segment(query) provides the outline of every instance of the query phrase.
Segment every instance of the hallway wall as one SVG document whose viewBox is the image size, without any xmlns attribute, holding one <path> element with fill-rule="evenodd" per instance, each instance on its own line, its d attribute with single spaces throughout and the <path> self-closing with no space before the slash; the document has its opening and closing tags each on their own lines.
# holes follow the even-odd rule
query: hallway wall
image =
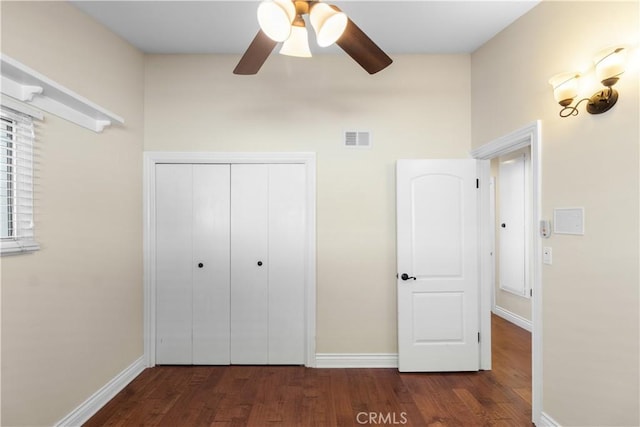
<svg viewBox="0 0 640 427">
<path fill-rule="evenodd" d="M 542 123 L 542 216 L 552 220 L 554 207 L 585 207 L 585 236 L 553 235 L 543 243 L 553 248 L 553 265 L 543 265 L 543 410 L 563 426 L 640 425 L 639 318 L 640 314 L 639 187 L 640 160 L 639 151 L 640 130 L 638 42 L 640 38 L 639 2 L 582 2 L 544 1 L 472 54 L 472 146 L 477 147 L 539 119 Z M 627 43 L 634 47 L 628 68 L 615 88 L 621 93 L 618 103 L 608 113 L 597 116 L 588 114 L 582 104 L 578 117 L 560 118 L 548 79 L 556 73 L 580 69 L 582 64 L 590 64 L 595 53 L 605 46 Z M 582 96 L 590 96 L 599 86 L 586 80 Z"/>
</svg>

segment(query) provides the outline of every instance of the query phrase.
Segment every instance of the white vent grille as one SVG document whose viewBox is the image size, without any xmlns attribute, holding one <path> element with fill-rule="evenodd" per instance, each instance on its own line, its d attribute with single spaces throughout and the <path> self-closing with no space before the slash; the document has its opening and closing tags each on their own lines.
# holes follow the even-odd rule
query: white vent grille
<svg viewBox="0 0 640 427">
<path fill-rule="evenodd" d="M 345 147 L 352 148 L 371 148 L 371 136 L 370 132 L 366 131 L 344 131 L 344 143 Z"/>
</svg>

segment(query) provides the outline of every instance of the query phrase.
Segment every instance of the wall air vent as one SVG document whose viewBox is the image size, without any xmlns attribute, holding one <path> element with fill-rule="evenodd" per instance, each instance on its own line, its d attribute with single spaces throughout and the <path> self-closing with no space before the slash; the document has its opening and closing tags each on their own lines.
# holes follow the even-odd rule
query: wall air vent
<svg viewBox="0 0 640 427">
<path fill-rule="evenodd" d="M 344 131 L 344 146 L 348 148 L 371 148 L 371 136 L 370 132 L 366 131 Z"/>
</svg>

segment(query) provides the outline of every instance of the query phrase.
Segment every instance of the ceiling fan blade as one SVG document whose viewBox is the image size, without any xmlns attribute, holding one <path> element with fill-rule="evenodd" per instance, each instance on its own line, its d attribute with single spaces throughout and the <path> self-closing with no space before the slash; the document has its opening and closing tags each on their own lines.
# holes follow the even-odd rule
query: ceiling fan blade
<svg viewBox="0 0 640 427">
<path fill-rule="evenodd" d="M 394 61 L 383 51 L 349 18 L 343 35 L 335 42 L 370 74 L 376 73 L 387 67 Z"/>
<path fill-rule="evenodd" d="M 270 38 L 260 29 L 257 34 L 243 55 L 233 72 L 234 74 L 245 75 L 252 75 L 257 73 L 275 47 L 277 43 Z"/>
</svg>

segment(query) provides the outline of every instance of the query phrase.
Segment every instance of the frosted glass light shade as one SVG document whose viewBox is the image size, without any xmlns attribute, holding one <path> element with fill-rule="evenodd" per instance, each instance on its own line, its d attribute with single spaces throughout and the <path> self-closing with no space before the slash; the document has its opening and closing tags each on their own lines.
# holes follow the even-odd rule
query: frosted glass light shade
<svg viewBox="0 0 640 427">
<path fill-rule="evenodd" d="M 549 82 L 553 88 L 554 92 L 554 98 L 560 105 L 565 106 L 570 105 L 574 98 L 576 98 L 578 94 L 578 78 L 581 76 L 577 73 L 562 73 L 554 76 L 549 80 Z"/>
<path fill-rule="evenodd" d="M 274 41 L 281 42 L 289 38 L 291 31 L 291 24 L 296 16 L 294 4 L 289 0 L 265 0 L 258 5 L 257 14 L 258 20 L 260 27 L 265 34 Z"/>
<path fill-rule="evenodd" d="M 318 45 L 322 47 L 326 47 L 336 42 L 342 35 L 347 25 L 348 19 L 345 13 L 336 10 L 327 4 L 323 3 L 317 3 L 312 6 L 310 13 L 310 20 L 315 32 Z"/>
<path fill-rule="evenodd" d="M 306 28 L 302 26 L 295 25 L 291 27 L 291 33 L 288 39 L 283 44 L 279 53 L 284 55 L 298 57 L 311 57 L 311 54 L 308 41 L 308 34 Z"/>
<path fill-rule="evenodd" d="M 625 70 L 626 49 L 619 47 L 605 49 L 599 52 L 594 59 L 597 79 L 602 82 L 606 86 L 611 86 L 617 82 L 618 78 Z"/>
</svg>

